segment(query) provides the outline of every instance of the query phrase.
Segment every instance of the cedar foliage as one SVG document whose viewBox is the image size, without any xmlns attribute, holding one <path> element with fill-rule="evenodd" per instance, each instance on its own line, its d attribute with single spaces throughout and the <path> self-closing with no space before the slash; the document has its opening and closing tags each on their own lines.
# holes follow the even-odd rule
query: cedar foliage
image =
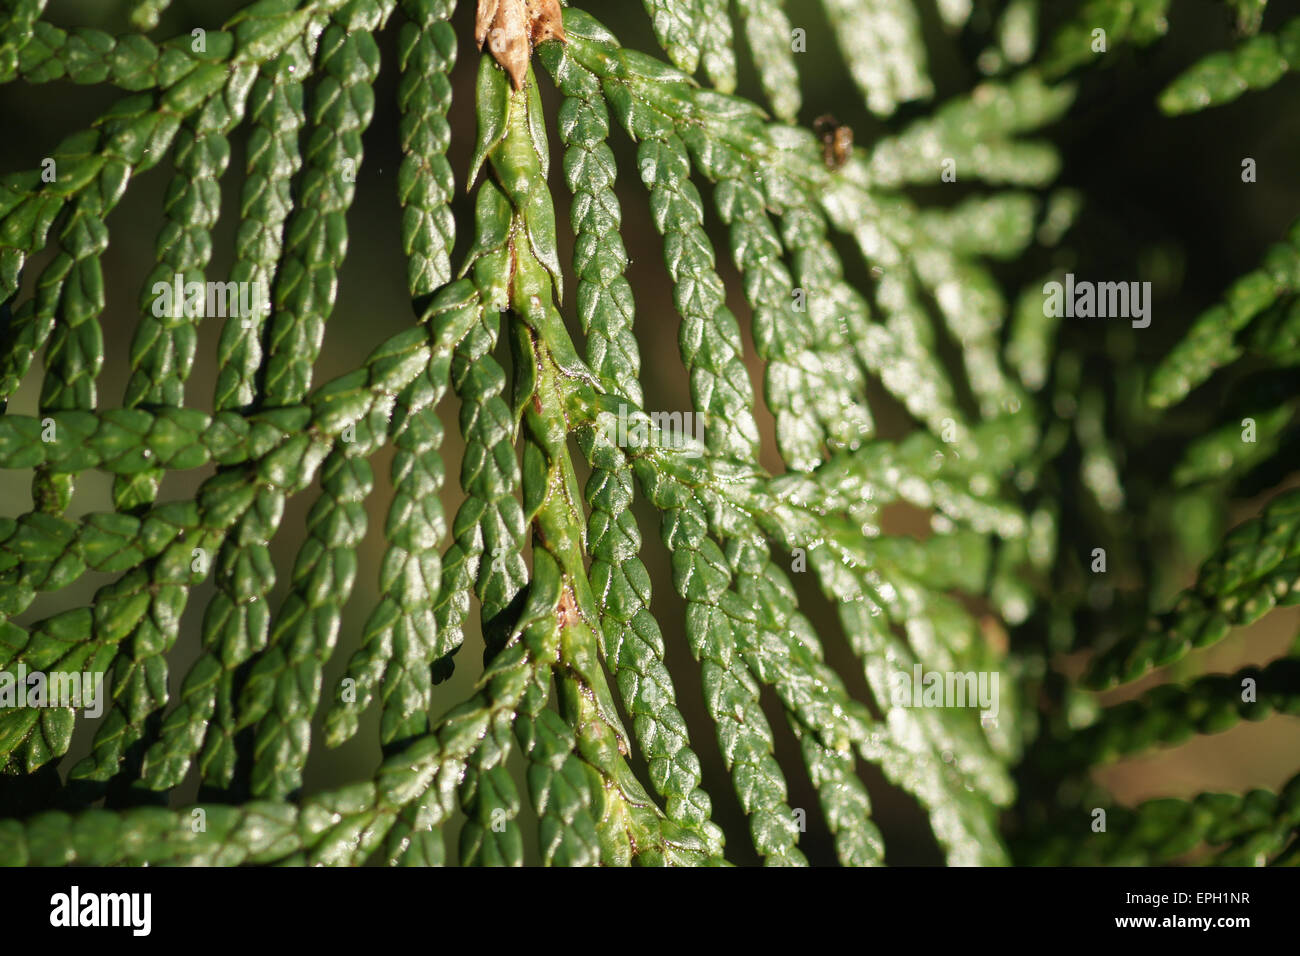
<svg viewBox="0 0 1300 956">
<path fill-rule="evenodd" d="M 450 128 L 451 69 L 475 45 L 450 27 L 455 0 L 255 0 L 218 31 L 150 39 L 169 0 L 133 0 L 128 34 L 54 26 L 42 0 L 9 0 L 0 16 L 0 82 L 110 84 L 127 92 L 94 124 L 58 145 L 51 181 L 36 167 L 0 178 L 0 401 L 39 372 L 39 414 L 0 417 L 0 468 L 33 470 L 31 508 L 0 516 L 0 668 L 108 672 L 112 695 L 86 757 L 57 773 L 79 719 L 74 707 L 10 707 L 0 711 L 0 862 L 11 864 L 443 863 L 454 824 L 460 864 L 520 864 L 525 814 L 536 822 L 538 860 L 551 865 L 721 863 L 728 853 L 665 659 L 665 638 L 684 632 L 724 762 L 754 850 L 767 864 L 800 864 L 804 809 L 789 806 L 787 774 L 807 774 L 842 864 L 880 865 L 886 856 L 859 761 L 916 798 L 950 864 L 1067 862 L 1294 862 L 1300 787 L 1118 806 L 1087 774 L 1112 759 L 1299 708 L 1296 655 L 1258 669 L 1161 686 L 1132 701 L 1100 708 L 1093 690 L 1134 681 L 1300 597 L 1300 494 L 1282 494 L 1211 549 L 1170 509 L 1138 524 L 1123 518 L 1165 495 L 1217 515 L 1264 471 L 1284 474 L 1296 398 L 1274 378 L 1251 392 L 1259 440 L 1244 443 L 1236 413 L 1200 433 L 1167 416 L 1196 386 L 1247 361 L 1284 373 L 1300 359 L 1300 229 L 1282 240 L 1156 364 L 1117 361 L 1109 389 L 1043 308 L 1042 281 L 1008 290 L 995 266 L 1065 242 L 1083 196 L 1052 188 L 1061 158 L 1033 132 L 1070 115 L 1073 71 L 1097 68 L 1096 28 L 1112 47 L 1154 44 L 1169 28 L 1166 0 L 1084 0 L 1045 33 L 1037 0 L 985 3 L 984 82 L 935 106 L 920 13 L 914 0 L 821 0 L 848 70 L 845 89 L 892 129 L 833 162 L 805 116 L 794 33 L 802 0 L 644 0 L 660 51 L 631 49 L 577 4 L 563 9 L 563 41 L 540 36 L 527 64 L 511 36 L 513 82 L 488 50 L 478 55 L 475 130 Z M 348 375 L 316 382 L 380 70 L 398 70 L 402 164 L 398 179 L 411 320 Z M 706 422 L 702 447 L 644 407 L 640 347 L 665 326 L 637 321 L 617 192 L 639 180 L 661 239 L 694 413 Z M 120 402 L 102 395 L 105 221 L 135 177 L 167 159 L 174 166 Z M 1189 67 L 1158 100 L 1170 115 L 1225 103 L 1300 66 L 1299 20 L 1262 33 L 1265 0 L 1238 0 L 1240 43 Z M 271 308 L 223 320 L 212 400 L 192 388 L 198 316 L 154 314 L 152 289 L 173 277 L 264 284 Z M 323 681 L 358 574 L 377 450 L 394 448 L 377 603 L 349 645 L 349 695 Z M 1000 674 L 1000 715 L 899 705 L 890 689 L 911 668 Z M 354 738 L 368 709 L 376 709 L 384 759 L 366 780 L 303 795 L 308 754 Z M 759 412 L 717 254 L 738 270 L 782 470 L 761 466 Z M 487 652 L 472 694 L 459 702 L 441 694 L 476 607 Z M 1127 454 L 1163 428 L 1180 435 L 1181 450 L 1160 479 L 1127 483 Z M 85 605 L 19 625 L 38 594 L 68 587 L 89 571 L 117 574 Z M 441 401 L 459 406 L 461 507 L 444 515 Z M 293 567 L 275 567 L 270 546 L 292 495 L 314 495 Z M 172 652 L 195 587 L 212 579 L 197 661 L 177 672 Z M 658 615 L 642 550 L 664 548 L 685 620 Z M 112 511 L 68 515 L 78 475 L 94 468 L 114 476 Z M 572 261 L 561 261 L 548 171 L 557 160 L 571 194 Z M 214 225 L 221 214 L 239 219 L 232 274 L 208 275 Z M 1086 599 L 1096 546 L 1127 585 L 1105 608 Z M 898 441 L 879 437 L 869 386 L 905 408 L 911 429 Z M 851 647 L 871 697 L 856 700 L 822 648 L 831 639 Z M 806 574 L 836 612 L 834 636 L 801 611 L 794 575 Z M 882 512 L 901 502 L 929 515 L 927 537 L 882 532 Z M 165 474 L 215 465 L 192 499 L 158 500 Z M 804 766 L 781 765 L 762 698 L 774 699 Z M 1193 586 L 1162 604 L 1170 564 L 1206 557 Z M 765 102 L 736 97 L 738 48 L 754 62 Z M 974 33 L 971 2 L 935 0 L 946 29 Z M 1086 679 L 1068 680 L 1052 662 L 1067 651 L 1091 651 Z M 445 154 L 452 136 L 474 138 L 472 168 L 454 171 Z M 978 187 L 953 204 L 933 201 L 947 174 Z M 501 25 L 546 5 L 485 1 Z M 202 781 L 199 804 L 177 807 L 167 796 L 189 778 Z M 659 544 L 643 541 L 632 503 L 657 513 Z M 617 169 L 611 139 L 635 143 L 635 170 Z M 472 223 L 451 214 L 456 187 L 473 190 Z M 232 171 L 230 135 L 249 127 L 244 167 Z M 397 62 L 381 62 L 378 32 L 396 31 Z M 239 179 L 238 209 L 220 208 L 225 176 Z M 558 89 L 558 112 L 548 116 L 538 83 Z M 1108 809 L 1107 832 L 1089 830 L 1094 807 Z M 618 440 L 620 410 L 638 440 Z M 278 576 L 288 596 L 268 607 Z"/>
</svg>

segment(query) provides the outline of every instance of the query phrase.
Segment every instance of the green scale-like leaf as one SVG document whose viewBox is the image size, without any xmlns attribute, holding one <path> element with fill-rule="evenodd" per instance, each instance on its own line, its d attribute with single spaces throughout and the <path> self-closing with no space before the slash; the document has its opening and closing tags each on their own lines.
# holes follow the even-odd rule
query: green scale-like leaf
<svg viewBox="0 0 1300 956">
<path fill-rule="evenodd" d="M 1230 102 L 1249 90 L 1259 90 L 1271 86 L 1290 70 L 1300 69 L 1300 19 L 1293 19 L 1283 26 L 1277 35 L 1265 34 L 1246 39 L 1235 51 L 1212 54 L 1175 79 L 1160 96 L 1159 105 L 1164 112 L 1171 114 L 1184 113 Z"/>
<path fill-rule="evenodd" d="M 1132 681 L 1154 667 L 1167 665 L 1182 658 L 1192 648 L 1208 646 L 1223 639 L 1232 627 L 1250 624 L 1277 606 L 1289 606 L 1300 601 L 1300 493 L 1290 491 L 1274 499 L 1260 516 L 1239 526 L 1225 538 L 1219 550 L 1202 566 L 1195 585 L 1184 592 L 1166 614 L 1156 620 L 1148 632 L 1125 638 L 1103 654 L 1093 663 L 1089 682 L 1101 688 L 1119 680 Z"/>
<path fill-rule="evenodd" d="M 471 103 L 452 108 L 460 24 L 454 0 L 255 0 L 219 29 L 155 40 L 142 35 L 187 15 L 167 0 L 124 3 L 132 34 L 47 22 L 45 0 L 12 0 L 0 14 L 0 78 L 50 97 L 60 81 L 122 96 L 87 129 L 64 137 L 41 166 L 0 177 L 0 402 L 35 400 L 35 414 L 0 415 L 0 468 L 33 470 L 32 499 L 0 518 L 0 668 L 108 672 L 112 695 L 85 757 L 56 783 L 84 706 L 5 706 L 0 714 L 0 767 L 23 815 L 51 784 L 55 809 L 0 821 L 0 862 L 22 865 L 440 865 L 450 858 L 471 865 L 695 865 L 724 863 L 737 849 L 705 788 L 712 734 L 754 850 L 766 865 L 802 865 L 831 848 L 843 865 L 881 865 L 887 852 L 859 759 L 916 801 L 950 864 L 1298 863 L 1299 785 L 1120 806 L 1090 775 L 1098 765 L 1296 709 L 1296 653 L 1228 675 L 1188 674 L 1107 707 L 1086 690 L 1138 679 L 1299 598 L 1295 492 L 1285 492 L 1214 545 L 1233 498 L 1283 482 L 1297 425 L 1288 374 L 1300 361 L 1300 283 L 1295 234 L 1275 246 L 1163 355 L 1123 327 L 1092 337 L 1046 313 L 1041 290 L 1086 253 L 1067 232 L 1092 197 L 1052 186 L 1062 159 L 1035 131 L 1076 117 L 1066 72 L 1131 66 L 1110 52 L 1164 36 L 1169 0 L 912 4 L 909 0 L 648 0 L 627 10 L 668 57 L 631 49 L 580 8 L 563 9 L 564 40 L 523 41 L 559 89 L 555 99 L 489 35 Z M 366 150 L 399 149 L 394 187 L 411 315 L 353 371 L 315 386 L 347 251 L 366 219 L 352 208 Z M 1267 22 L 1264 0 L 1230 0 L 1237 46 L 1182 69 L 1157 100 L 1166 114 L 1193 111 L 1271 86 L 1296 65 L 1297 22 Z M 653 403 L 668 322 L 635 320 L 630 251 L 641 197 L 661 248 L 696 439 Z M 131 337 L 107 335 L 124 193 L 140 173 L 171 163 Z M 214 317 L 153 311 L 157 282 L 216 282 L 221 215 L 235 226 L 230 280 L 268 289 L 271 309 Z M 961 706 L 914 706 L 895 691 L 912 668 L 1000 677 L 996 715 Z M 312 791 L 313 736 L 334 747 L 356 738 L 375 716 L 382 763 L 354 784 Z M 871 113 L 853 149 L 797 122 L 837 67 L 844 114 Z M 190 594 L 210 576 L 214 587 L 176 701 L 167 690 Z M 458 409 L 460 502 L 448 529 L 444 514 L 443 401 L 451 391 Z M 569 301 L 550 170 L 549 128 L 557 129 L 573 241 Z M 479 626 L 483 667 L 465 700 L 445 699 L 454 657 Z M 212 409 L 195 398 L 204 318 L 221 318 Z M 705 700 L 693 743 L 677 653 L 695 657 Z M 75 478 L 93 469 L 113 478 L 112 510 L 73 497 Z M 381 71 L 394 83 L 397 135 L 370 128 Z M 686 619 L 669 621 L 650 581 L 663 556 Z M 159 503 L 165 478 L 206 467 L 195 493 Z M 129 370 L 122 408 L 100 407 L 118 355 Z M 1189 560 L 1203 561 L 1195 584 L 1150 618 Z M 457 261 L 456 155 L 471 197 Z M 390 453 L 391 497 L 380 520 L 373 470 Z M 359 570 L 376 595 L 345 634 Z M 860 700 L 833 663 L 847 653 L 866 678 Z M 168 809 L 192 770 L 206 801 Z M 373 579 L 359 552 L 372 520 L 379 542 Z M 338 684 L 325 682 L 340 640 L 353 650 Z M 659 524 L 660 555 L 642 539 L 637 508 Z M 620 181 L 614 155 L 630 137 L 637 167 Z M 809 589 L 834 605 L 829 618 L 799 604 Z M 316 486 L 300 530 L 290 500 Z M 1110 810 L 1108 831 L 1087 830 L 1094 808 Z M 1059 662 L 1091 654 L 1083 680 Z M 289 569 L 275 566 L 281 543 L 298 550 Z M 732 94 L 739 83 L 762 94 L 765 107 Z M 821 810 L 793 804 L 810 783 Z M 810 822 L 832 838 L 799 844 Z M 86 607 L 67 596 L 94 581 Z"/>
</svg>

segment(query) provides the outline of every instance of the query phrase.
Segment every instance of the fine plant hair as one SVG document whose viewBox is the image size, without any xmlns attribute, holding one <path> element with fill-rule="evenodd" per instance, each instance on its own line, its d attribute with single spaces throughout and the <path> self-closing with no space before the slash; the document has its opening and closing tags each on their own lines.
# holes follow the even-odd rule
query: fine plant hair
<svg viewBox="0 0 1300 956">
<path fill-rule="evenodd" d="M 0 468 L 31 475 L 30 500 L 0 507 L 0 671 L 106 673 L 104 714 L 92 723 L 73 706 L 0 706 L 0 864 L 690 865 L 745 861 L 802 866 L 814 830 L 842 865 L 883 865 L 887 851 L 872 791 L 907 794 L 950 865 L 1300 862 L 1300 775 L 1279 789 L 1122 803 L 1096 780 L 1104 764 L 1278 714 L 1300 716 L 1300 645 L 1266 666 L 1171 681 L 1104 705 L 1097 692 L 1137 682 L 1300 598 L 1300 492 L 1279 490 L 1295 467 L 1300 349 L 1300 225 L 1227 289 L 1154 355 L 1104 345 L 1156 331 L 1126 320 L 1065 317 L 1042 305 L 1088 196 L 1058 185 L 1062 159 L 1045 131 L 1075 115 L 1077 84 L 1111 57 L 1155 48 L 1180 27 L 1168 0 L 643 0 L 635 41 L 605 27 L 600 3 L 448 0 L 254 0 L 223 24 L 182 24 L 169 0 L 123 0 L 125 32 L 56 25 L 45 0 L 6 0 L 0 13 L 0 83 L 22 84 L 37 101 L 52 81 L 121 90 L 99 119 L 0 179 L 0 403 L 37 386 L 36 408 L 0 416 Z M 381 73 L 395 76 L 401 163 L 395 177 L 410 315 L 353 370 L 325 381 L 320 360 L 350 245 Z M 1265 19 L 1266 0 L 1232 0 L 1221 50 L 1189 64 L 1156 99 L 1164 124 L 1269 87 L 1300 66 L 1300 22 Z M 110 216 L 138 177 L 161 163 L 168 187 L 130 341 L 104 336 L 106 253 L 133 224 Z M 642 357 L 675 340 L 696 432 L 659 434 L 683 416 L 650 407 Z M 844 65 L 836 90 L 873 123 L 852 137 L 805 100 L 808 61 L 834 53 Z M 997 689 L 996 706 L 920 706 L 893 691 L 899 675 L 926 671 Z M 365 734 L 379 737 L 377 763 L 344 785 L 305 786 L 308 758 Z M 655 244 L 676 315 L 639 315 L 627 248 Z M 978 40 L 976 79 L 954 93 L 931 76 L 931 32 Z M 155 308 L 155 285 L 176 282 L 231 308 Z M 195 387 L 202 323 L 220 325 L 213 394 Z M 74 508 L 78 482 L 91 471 L 111 475 L 111 508 Z M 222 217 L 236 221 L 232 270 L 213 275 L 214 230 Z M 125 393 L 105 394 L 100 375 L 110 354 L 130 360 Z M 461 63 L 475 119 L 453 125 L 453 74 Z M 85 606 L 47 600 L 92 573 L 103 581 Z M 817 18 L 836 48 L 811 54 L 802 20 Z M 377 515 L 384 549 L 376 567 L 358 557 Z M 205 472 L 191 496 L 167 495 L 173 472 Z M 648 206 L 647 236 L 630 236 L 623 205 Z M 1203 386 L 1232 391 L 1210 414 L 1188 396 Z M 1043 262 L 1042 274 L 1011 287 L 1003 266 Z M 1265 493 L 1262 507 L 1232 528 L 1230 506 Z M 195 652 L 178 654 L 186 612 L 200 627 Z M 377 502 L 375 459 L 383 452 L 391 493 Z M 816 807 L 791 806 L 793 779 L 816 793 Z M 923 516 L 924 534 L 897 531 L 898 512 Z M 473 143 L 465 169 L 448 159 L 451 142 Z M 345 608 L 365 599 L 361 628 L 346 628 Z M 444 482 L 459 483 L 459 507 L 444 514 Z M 446 408 L 461 440 L 442 453 Z M 273 559 L 275 541 L 297 546 L 292 563 Z M 482 635 L 482 661 L 457 651 Z M 1162 455 L 1134 464 L 1158 437 Z"/>
</svg>

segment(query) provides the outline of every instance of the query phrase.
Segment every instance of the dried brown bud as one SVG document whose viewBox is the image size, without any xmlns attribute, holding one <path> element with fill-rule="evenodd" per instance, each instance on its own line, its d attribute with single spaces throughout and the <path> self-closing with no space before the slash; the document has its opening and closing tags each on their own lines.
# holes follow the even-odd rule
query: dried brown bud
<svg viewBox="0 0 1300 956">
<path fill-rule="evenodd" d="M 514 89 L 522 89 L 526 78 L 529 58 L 537 44 L 548 39 L 565 40 L 561 8 L 558 0 L 478 0 L 475 39 L 480 50 L 486 44 L 493 56 L 510 77 Z"/>
</svg>

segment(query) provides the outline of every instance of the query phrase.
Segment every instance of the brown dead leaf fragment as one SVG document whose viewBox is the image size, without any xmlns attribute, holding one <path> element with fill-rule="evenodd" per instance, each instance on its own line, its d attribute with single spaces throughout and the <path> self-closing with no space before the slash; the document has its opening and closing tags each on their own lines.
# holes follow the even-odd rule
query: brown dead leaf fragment
<svg viewBox="0 0 1300 956">
<path fill-rule="evenodd" d="M 529 11 L 530 29 L 531 40 L 534 46 L 548 39 L 565 40 L 562 9 L 558 0 L 526 0 L 526 5 Z"/>
<path fill-rule="evenodd" d="M 537 44 L 549 39 L 565 40 L 561 8 L 558 0 L 479 0 L 477 10 L 475 38 L 480 50 L 486 44 L 493 56 L 510 77 L 515 90 L 523 88 L 531 54 Z"/>
</svg>

